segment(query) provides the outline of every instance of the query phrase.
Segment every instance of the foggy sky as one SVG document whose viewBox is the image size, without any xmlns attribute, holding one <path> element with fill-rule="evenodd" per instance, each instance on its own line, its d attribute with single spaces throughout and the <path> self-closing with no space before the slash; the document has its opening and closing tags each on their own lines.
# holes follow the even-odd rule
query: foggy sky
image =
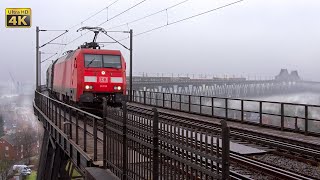
<svg viewBox="0 0 320 180">
<path fill-rule="evenodd" d="M 320 1 L 316 0 L 248 0 L 238 4 L 177 24 L 134 38 L 134 74 L 143 72 L 156 73 L 181 73 L 198 74 L 205 73 L 221 76 L 226 74 L 231 75 L 268 78 L 275 76 L 283 67 L 289 70 L 297 70 L 304 79 L 320 81 L 319 71 L 320 43 Z M 115 0 L 66 0 L 26 0 L 2 0 L 0 6 L 0 24 L 1 54 L 0 81 L 9 81 L 9 70 L 13 74 L 15 79 L 19 81 L 34 81 L 35 51 L 35 27 L 39 25 L 41 29 L 66 29 L 80 22 L 113 2 Z M 101 27 L 109 28 L 135 19 L 170 6 L 183 0 L 148 0 L 130 11 L 106 23 Z M 191 0 L 175 8 L 168 10 L 168 21 L 171 22 L 232 2 L 228 0 Z M 32 7 L 32 29 L 5 29 L 5 11 L 6 7 Z M 140 1 L 141 0 L 120 0 L 118 3 L 82 24 L 82 26 L 96 26 L 107 19 L 107 13 L 110 18 Z M 127 30 L 131 27 L 136 34 L 167 23 L 167 15 L 165 12 L 138 22 L 112 30 Z M 90 41 L 93 37 L 93 33 L 89 33 L 68 46 L 49 45 L 40 50 L 49 53 L 58 52 L 58 55 L 67 50 L 73 49 L 86 41 Z M 80 35 L 76 31 L 81 25 L 71 29 L 67 35 L 54 42 L 61 43 L 66 43 Z M 41 32 L 41 45 L 56 36 L 60 32 Z M 124 54 L 128 64 L 129 58 L 127 50 L 118 45 L 107 45 L 103 48 L 120 49 Z M 100 34 L 98 41 L 109 41 L 111 40 Z M 123 34 L 115 34 L 114 38 L 121 39 L 128 36 Z M 41 65 L 45 70 L 51 62 L 47 61 Z M 44 59 L 51 55 L 43 55 Z M 123 41 L 127 46 L 129 41 Z"/>
</svg>

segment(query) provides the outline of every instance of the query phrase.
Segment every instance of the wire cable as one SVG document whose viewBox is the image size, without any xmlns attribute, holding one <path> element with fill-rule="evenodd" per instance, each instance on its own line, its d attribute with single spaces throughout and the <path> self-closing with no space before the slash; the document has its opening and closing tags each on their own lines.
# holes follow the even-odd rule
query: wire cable
<svg viewBox="0 0 320 180">
<path fill-rule="evenodd" d="M 114 1 L 109 5 L 100 10 L 92 15 L 88 17 L 79 23 L 68 28 L 68 32 L 70 32 L 70 30 L 77 26 L 82 24 L 86 21 L 87 21 L 95 16 L 99 14 L 106 9 L 107 9 L 118 2 L 120 0 L 116 0 Z M 70 42 L 65 44 L 66 45 L 67 45 L 82 37 L 84 35 L 80 34 L 82 35 L 78 37 Z"/>
<path fill-rule="evenodd" d="M 100 26 L 113 19 L 127 12 L 143 3 L 147 1 L 148 0 L 143 0 L 138 3 L 130 7 L 124 11 L 123 11 L 109 19 L 108 19 L 97 26 Z"/>
<path fill-rule="evenodd" d="M 143 32 L 139 33 L 133 36 L 138 36 L 154 31 L 168 26 L 182 22 L 188 20 L 193 19 L 193 18 L 207 14 L 221 9 L 234 5 L 243 1 L 246 1 L 244 0 L 239 0 L 228 4 L 212 9 L 195 15 L 187 17 L 188 18 L 184 18 L 173 22 L 168 23 L 168 24 L 157 27 Z"/>
<path fill-rule="evenodd" d="M 113 5 L 119 1 L 120 0 L 116 0 L 109 5 L 100 10 L 92 15 L 88 17 L 79 23 L 70 27 L 69 29 L 68 27 L 69 30 L 72 29 L 77 26 L 80 25 L 85 22 L 97 15 L 99 14 Z"/>
<path fill-rule="evenodd" d="M 113 19 L 114 19 L 119 16 L 125 13 L 141 4 L 146 1 L 148 0 L 143 0 L 139 2 L 125 10 L 121 12 L 107 20 L 103 22 L 96 26 L 100 26 Z M 74 42 L 79 39 L 83 36 L 89 33 L 91 31 L 87 31 L 87 32 L 81 35 L 67 43 L 66 45 L 68 45 Z"/>
<path fill-rule="evenodd" d="M 182 4 L 188 2 L 186 1 L 191 1 L 189 0 L 185 0 L 176 4 L 166 8 L 158 11 L 154 13 L 152 13 L 143 17 L 139 18 L 129 22 L 121 24 L 122 25 L 115 26 L 110 28 L 106 28 L 108 29 L 106 30 L 113 29 L 124 26 L 130 24 L 140 21 L 147 18 L 158 14 L 162 12 L 166 11 Z"/>
<path fill-rule="evenodd" d="M 149 33 L 156 30 L 169 26 L 175 24 L 191 19 L 199 16 L 207 14 L 211 12 L 219 10 L 230 6 L 241 2 L 246 0 L 239 0 L 228 4 L 212 9 L 195 15 L 190 16 L 186 18 L 181 19 L 173 22 L 150 29 L 134 35 L 132 36 L 135 37 L 148 33 Z M 117 41 L 122 41 L 130 38 L 127 37 L 119 40 Z"/>
</svg>

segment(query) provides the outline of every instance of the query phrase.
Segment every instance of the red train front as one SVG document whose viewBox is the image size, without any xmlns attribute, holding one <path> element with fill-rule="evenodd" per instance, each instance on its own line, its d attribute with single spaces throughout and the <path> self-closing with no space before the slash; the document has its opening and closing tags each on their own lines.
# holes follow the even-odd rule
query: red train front
<svg viewBox="0 0 320 180">
<path fill-rule="evenodd" d="M 116 50 L 107 50 L 84 48 L 80 48 L 74 51 L 70 51 L 64 56 L 55 61 L 47 70 L 47 85 L 51 94 L 60 100 L 65 102 L 85 105 L 94 104 L 101 104 L 103 96 L 107 98 L 109 102 L 118 104 L 125 99 L 126 85 L 126 63 L 120 51 Z"/>
</svg>

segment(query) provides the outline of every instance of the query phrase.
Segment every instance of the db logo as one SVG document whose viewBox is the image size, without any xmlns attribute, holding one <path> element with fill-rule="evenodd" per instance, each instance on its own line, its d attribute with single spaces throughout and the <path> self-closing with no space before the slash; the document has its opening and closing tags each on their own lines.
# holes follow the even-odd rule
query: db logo
<svg viewBox="0 0 320 180">
<path fill-rule="evenodd" d="M 99 82 L 102 83 L 108 83 L 108 78 L 106 77 L 99 77 Z"/>
</svg>

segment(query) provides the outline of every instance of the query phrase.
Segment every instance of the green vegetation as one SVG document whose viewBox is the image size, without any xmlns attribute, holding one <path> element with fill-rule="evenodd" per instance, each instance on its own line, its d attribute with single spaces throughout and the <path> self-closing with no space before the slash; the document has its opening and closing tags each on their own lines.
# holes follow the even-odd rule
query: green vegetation
<svg viewBox="0 0 320 180">
<path fill-rule="evenodd" d="M 37 172 L 34 171 L 30 174 L 32 175 L 26 176 L 26 180 L 36 180 L 37 178 Z"/>
<path fill-rule="evenodd" d="M 72 177 L 77 177 L 81 176 L 81 175 L 75 168 L 72 174 Z"/>
<path fill-rule="evenodd" d="M 67 172 L 69 168 L 70 168 L 70 171 L 67 173 L 72 175 L 72 177 L 79 177 L 82 175 L 76 170 L 78 169 L 74 168 L 72 168 L 73 164 L 72 165 L 71 161 L 69 161 L 66 166 L 65 168 Z M 71 178 L 73 179 L 77 179 L 79 178 Z M 71 167 L 69 167 L 70 165 Z M 71 170 L 73 169 L 73 171 Z"/>
</svg>

